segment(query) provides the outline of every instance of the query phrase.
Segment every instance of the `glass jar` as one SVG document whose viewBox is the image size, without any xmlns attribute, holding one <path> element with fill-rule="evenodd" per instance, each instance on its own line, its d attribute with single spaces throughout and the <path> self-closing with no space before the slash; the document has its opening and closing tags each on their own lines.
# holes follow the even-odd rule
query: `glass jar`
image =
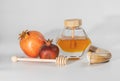
<svg viewBox="0 0 120 81">
<path fill-rule="evenodd" d="M 82 25 L 82 21 L 79 19 L 68 19 L 64 21 L 64 25 L 65 27 L 61 33 L 57 40 L 57 44 L 61 51 L 63 55 L 71 57 L 81 57 L 87 49 L 90 46 L 91 42 L 83 28 L 79 27 Z"/>
</svg>

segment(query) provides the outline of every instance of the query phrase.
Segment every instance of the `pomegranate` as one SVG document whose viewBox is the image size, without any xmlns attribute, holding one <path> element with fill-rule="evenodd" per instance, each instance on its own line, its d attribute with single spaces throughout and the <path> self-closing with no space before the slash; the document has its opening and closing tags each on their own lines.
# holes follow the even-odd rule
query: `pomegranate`
<svg viewBox="0 0 120 81">
<path fill-rule="evenodd" d="M 56 59 L 54 58 L 58 57 L 59 53 L 59 48 L 56 46 L 58 45 L 52 44 L 52 40 L 47 39 L 49 40 L 45 41 L 45 43 L 41 48 L 39 53 L 40 57 L 40 58 L 45 59 Z"/>
<path fill-rule="evenodd" d="M 44 36 L 38 31 L 32 31 L 34 30 L 30 31 L 26 30 L 27 31 L 23 31 L 20 35 L 19 33 L 20 37 L 19 35 L 20 42 L 20 46 L 23 51 L 27 56 L 32 57 L 38 57 L 39 55 L 39 50 L 40 48 L 45 42 Z"/>
</svg>

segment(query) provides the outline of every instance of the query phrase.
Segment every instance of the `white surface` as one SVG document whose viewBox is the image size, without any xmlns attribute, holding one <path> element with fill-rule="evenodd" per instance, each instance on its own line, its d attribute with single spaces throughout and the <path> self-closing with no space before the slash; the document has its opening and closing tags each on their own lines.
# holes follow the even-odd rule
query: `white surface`
<svg viewBox="0 0 120 81">
<path fill-rule="evenodd" d="M 106 81 L 119 81 L 120 79 L 119 75 L 120 75 L 120 42 L 120 35 L 119 37 L 120 31 L 120 4 L 119 6 L 120 1 L 118 0 L 0 0 L 0 65 L 0 81 L 74 81 Z M 46 38 L 49 37 L 53 38 L 49 34 L 53 35 L 57 33 L 58 34 L 59 29 L 63 28 L 63 21 L 67 18 L 82 18 L 83 20 L 83 25 L 82 25 L 88 34 L 88 35 L 91 39 L 94 45 L 95 45 L 99 47 L 104 48 L 112 52 L 112 56 L 113 56 L 110 62 L 102 64 L 92 65 L 88 65 L 87 61 L 82 61 L 82 60 L 71 63 L 68 65 L 64 67 L 58 68 L 54 63 L 48 64 L 50 63 L 25 63 L 21 62 L 17 63 L 12 63 L 10 59 L 12 55 L 22 56 L 26 56 L 25 55 L 22 51 L 19 46 L 18 35 L 21 31 L 26 29 L 33 30 L 31 29 L 37 30 L 43 33 L 46 37 Z M 56 33 L 51 33 L 51 32 L 55 32 Z"/>
</svg>

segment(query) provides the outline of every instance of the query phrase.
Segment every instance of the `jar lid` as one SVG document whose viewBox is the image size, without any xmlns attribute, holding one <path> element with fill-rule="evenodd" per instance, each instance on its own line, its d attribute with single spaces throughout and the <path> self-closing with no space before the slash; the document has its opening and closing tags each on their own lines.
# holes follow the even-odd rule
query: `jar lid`
<svg viewBox="0 0 120 81">
<path fill-rule="evenodd" d="M 80 27 L 78 26 L 82 25 L 82 20 L 80 19 L 68 19 L 64 21 L 64 26 L 67 27 L 73 28 L 74 27 Z"/>
</svg>

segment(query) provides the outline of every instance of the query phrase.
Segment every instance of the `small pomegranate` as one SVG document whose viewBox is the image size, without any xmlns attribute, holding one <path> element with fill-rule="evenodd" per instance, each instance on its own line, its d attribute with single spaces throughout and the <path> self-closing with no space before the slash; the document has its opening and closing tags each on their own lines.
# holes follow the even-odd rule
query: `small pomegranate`
<svg viewBox="0 0 120 81">
<path fill-rule="evenodd" d="M 59 53 L 59 48 L 54 44 L 52 44 L 52 40 L 47 39 L 49 40 L 45 41 L 45 43 L 41 48 L 39 54 L 41 59 L 56 59 L 54 58 L 58 57 Z"/>
</svg>

